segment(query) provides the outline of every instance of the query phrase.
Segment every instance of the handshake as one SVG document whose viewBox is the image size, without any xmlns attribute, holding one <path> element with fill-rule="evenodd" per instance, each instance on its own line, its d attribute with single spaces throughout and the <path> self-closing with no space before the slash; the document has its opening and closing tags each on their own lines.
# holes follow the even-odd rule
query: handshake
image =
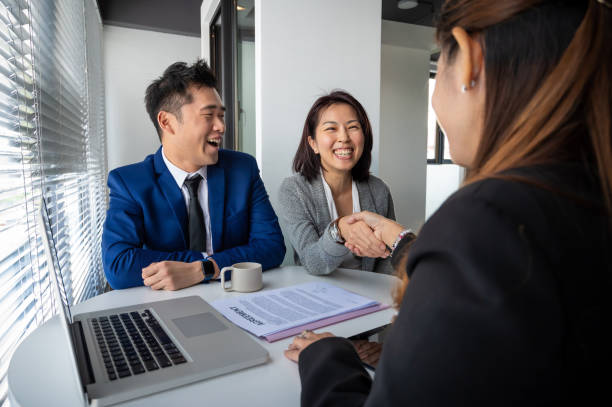
<svg viewBox="0 0 612 407">
<path fill-rule="evenodd" d="M 391 254 L 391 250 L 401 232 L 407 228 L 394 221 L 377 214 L 367 211 L 363 211 L 339 218 L 337 222 L 338 230 L 348 249 L 357 256 L 375 258 L 386 258 Z"/>
</svg>

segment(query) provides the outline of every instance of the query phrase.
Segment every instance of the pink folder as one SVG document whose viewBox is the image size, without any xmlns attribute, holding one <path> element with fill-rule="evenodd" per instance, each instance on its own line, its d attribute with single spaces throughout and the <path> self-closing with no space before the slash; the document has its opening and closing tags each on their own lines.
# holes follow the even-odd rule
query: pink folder
<svg viewBox="0 0 612 407">
<path fill-rule="evenodd" d="M 327 326 L 350 319 L 389 308 L 389 305 L 379 303 L 375 305 L 339 315 L 323 319 L 299 326 L 262 337 L 266 340 L 271 343 L 300 333 L 305 330 L 312 330 Z"/>
</svg>

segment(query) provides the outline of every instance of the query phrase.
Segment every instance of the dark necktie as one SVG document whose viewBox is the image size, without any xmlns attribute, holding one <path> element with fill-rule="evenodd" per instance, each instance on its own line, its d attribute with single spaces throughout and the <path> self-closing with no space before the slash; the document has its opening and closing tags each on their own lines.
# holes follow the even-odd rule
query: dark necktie
<svg viewBox="0 0 612 407">
<path fill-rule="evenodd" d="M 206 252 L 206 231 L 203 212 L 198 197 L 198 187 L 202 179 L 202 175 L 196 174 L 196 175 L 185 180 L 184 183 L 188 190 L 190 198 L 189 203 L 189 249 L 195 251 L 202 252 Z"/>
</svg>

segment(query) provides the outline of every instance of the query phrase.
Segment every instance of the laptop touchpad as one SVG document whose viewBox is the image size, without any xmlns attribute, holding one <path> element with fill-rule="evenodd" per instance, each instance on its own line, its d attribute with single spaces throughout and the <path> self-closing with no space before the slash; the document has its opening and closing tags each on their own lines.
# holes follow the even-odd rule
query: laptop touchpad
<svg viewBox="0 0 612 407">
<path fill-rule="evenodd" d="M 211 313 L 202 313 L 199 314 L 183 317 L 172 320 L 184 336 L 189 338 L 209 334 L 227 329 L 228 328 Z"/>
</svg>

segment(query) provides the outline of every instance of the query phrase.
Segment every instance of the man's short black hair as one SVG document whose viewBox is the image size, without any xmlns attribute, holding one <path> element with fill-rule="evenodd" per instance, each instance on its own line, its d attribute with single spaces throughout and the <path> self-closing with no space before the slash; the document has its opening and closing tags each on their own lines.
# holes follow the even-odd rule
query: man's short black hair
<svg viewBox="0 0 612 407">
<path fill-rule="evenodd" d="M 181 107 L 185 104 L 192 103 L 193 97 L 188 90 L 189 86 L 215 88 L 218 83 L 213 73 L 207 64 L 203 59 L 198 59 L 195 63 L 189 66 L 184 62 L 176 62 L 169 66 L 164 72 L 162 76 L 152 82 L 146 89 L 145 98 L 146 109 L 156 129 L 161 140 L 162 132 L 156 117 L 161 110 L 169 112 L 177 116 L 178 120 L 182 120 L 181 113 Z"/>
</svg>

